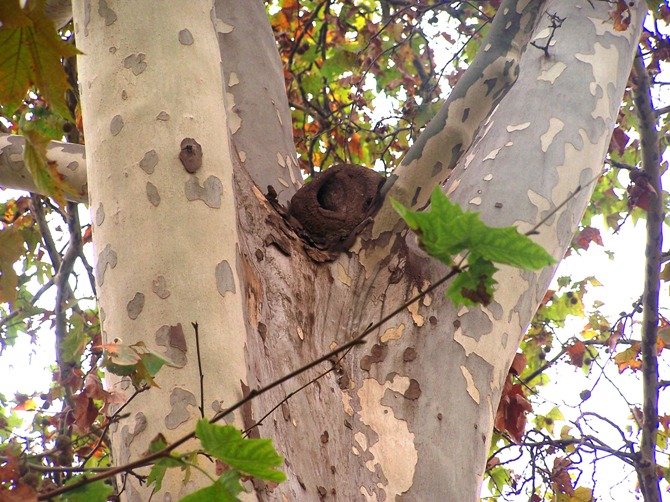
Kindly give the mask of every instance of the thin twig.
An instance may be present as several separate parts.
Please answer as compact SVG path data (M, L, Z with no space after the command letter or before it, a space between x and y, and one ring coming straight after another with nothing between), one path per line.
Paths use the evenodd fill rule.
M192 326L194 330L195 336L196 347L198 367L200 387L200 403L199 407L201 415L201 418L205 418L204 405L204 374L203 370L200 350L199 335L199 326L197 322L191 322Z

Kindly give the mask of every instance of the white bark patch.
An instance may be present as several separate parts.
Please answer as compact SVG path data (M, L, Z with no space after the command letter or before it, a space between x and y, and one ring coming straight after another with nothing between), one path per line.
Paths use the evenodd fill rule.
M540 42L544 39L549 37L551 33L551 28L547 27L540 31L536 34L532 41L538 44L539 45L544 45L544 43Z
M178 38L179 42L183 45L188 46L192 45L194 42L194 38L191 32L187 29L184 29L179 31Z
M550 67L542 70L542 72L537 79L549 82L553 84L555 81L562 73L567 67L563 62L557 62Z
M113 251L110 244L107 244L105 248L99 253L97 262L96 263L96 277L100 286L102 286L104 282L104 278L108 264L111 268L115 268L117 264L117 255L115 251Z
M286 162L290 177L291 181L294 185L295 186L302 186L297 182L295 174L294 169L291 169L291 159L289 155L287 155L286 158Z
M464 161L464 170L468 168L471 162L475 157L475 153L473 152L471 152L467 154Z
M171 292L168 287L166 278L162 275L158 275L152 282L152 290L159 298L164 299L168 298L170 296Z
M593 79L589 86L591 94L596 98L596 104L591 114L593 118L601 118L605 120L607 124L612 124L613 121L610 115L609 94L602 84L608 85L613 71L619 74L618 65L619 59L616 45L613 44L607 48L597 42L594 47L594 54L575 54L576 59L590 65L593 72ZM602 61L608 61L608 64L603 64ZM617 70L611 70L613 65Z
M231 267L226 259L216 265L215 273L217 289L220 295L224 297L227 292L231 292L235 295L236 291L234 278Z
M482 198L478 196L476 197L475 197L469 201L469 204L477 206L481 205L482 201Z
M366 451L368 447L367 436L361 432L356 432L354 436L355 441L357 442L359 446L362 451Z
M239 84L240 82L239 78L236 72L231 72L229 76L228 84L229 88Z
M489 160L495 160L501 148L497 148L493 150L483 159L484 161Z
M304 341L304 333L301 327L299 326L297 326L297 332L298 336L301 341Z
M124 124L122 117L119 115L115 115L112 119L110 123L110 131L113 136L115 136L119 134L123 128Z
M478 404L480 404L480 394L474 382L472 375L465 365L461 365L460 369L466 381L466 389L471 398Z
M454 192L458 187L460 184L462 180L460 178L453 181L447 190L446 194L447 196Z
M164 122L168 121L170 117L168 113L164 111L162 111L156 116L156 120L162 121Z
M156 208L160 203L160 195L158 191L157 187L150 182L147 182L146 187L146 191L147 197L150 203Z
M403 334L406 325L402 323L398 326L386 329L380 339L381 342L384 343L388 342L390 340L397 340L401 338Z
M564 126L564 122L557 118L553 117L549 121L549 125L547 130L540 138L542 151L546 153L554 138L563 130Z
M353 417L354 413L353 406L352 408L351 401L351 395L347 392L343 392L342 395L342 399L343 409L346 414L352 417Z
M547 198L540 194L534 191L529 189L527 192L528 198L533 205L536 206L541 216L545 212L551 210L551 203ZM528 225L528 222L517 222L518 225Z
M276 155L277 159L277 163L282 167L286 167L286 163L283 156L280 152L277 152Z
M378 502L378 501L377 497L375 492L369 493L368 490L364 487L360 487L360 493L363 495L365 502Z
M483 177L483 181L491 181L493 178L493 174L490 173Z
M497 323L498 330L494 333L488 331L477 339L467 335L464 331L463 326L469 324L462 320L461 326L454 331L454 340L463 347L466 357L474 352L492 367L499 370L492 375L491 389L496 389L501 387L507 375L510 362L500 365L500 358L501 350L507 346L508 333L518 333L521 325L518 312L514 309L518 296L506 298L502 298L497 302L496 311L502 308L504 312L511 312L508 316L501 318L485 307L479 307L480 312L463 307L458 311L458 317L462 318L468 315L486 315L491 323ZM499 284L515 284L515 291L523 290L529 288L527 279L523 278L523 273L510 267L503 267L494 275ZM502 338L499 333L503 333Z
M350 287L352 285L352 281L350 276L346 273L346 271L341 263L337 263L337 277L339 281L346 285Z
M124 58L123 64L125 69L130 69L135 76L139 75L145 71L148 65L146 61L146 55L143 53L139 53L137 54L132 54Z
M511 125L507 126L506 130L509 132L521 131L529 127L532 124L529 122L525 122L517 125Z
M289 183L284 179L280 177L276 179L280 182L278 183L282 184L285 187L289 187Z
M226 108L228 120L228 124L229 130L231 134L235 134L240 128L242 124L241 118L237 112L236 108L235 99L235 94L228 92L224 92L224 100Z
M154 171L159 159L159 157L156 150L151 150L146 152L143 157L139 164L140 167L146 174L151 175Z
M218 18L214 20L214 24L215 28L218 33L226 34L232 32L234 28L235 27L227 23L222 20Z
M169 430L173 430L183 423L189 420L190 416L188 406L196 407L197 403L194 394L184 389L177 387L172 390L170 397L171 412L164 418L165 425Z
M418 313L420 305L417 301L406 307L412 316L413 321L418 327L422 327L425 322L425 318ZM413 286L411 296L413 297L417 295L419 292L417 288Z
M221 200L223 192L223 186L219 178L213 176L209 176L201 187L197 176L191 175L185 184L185 194L188 201L201 200L209 207L217 209L221 207Z
M393 381L382 384L373 379L366 379L358 393L361 409L359 413L360 420L374 431L380 439L369 447L369 452L373 455L373 459L365 466L373 471L378 464L387 480L387 485L378 484L386 493L386 500L395 500L397 496L407 491L411 488L418 457L414 441L415 435L409 431L406 421L395 418L393 408L380 404L387 390L391 390L400 394L404 394L410 386L410 378L395 375Z
M143 309L145 302L145 296L142 292L137 292L131 301L128 302L126 308L129 318L133 320L137 319L141 313Z
M245 151L240 150L239 152L238 150L238 155L240 159L241 162L244 163L246 161L247 155Z

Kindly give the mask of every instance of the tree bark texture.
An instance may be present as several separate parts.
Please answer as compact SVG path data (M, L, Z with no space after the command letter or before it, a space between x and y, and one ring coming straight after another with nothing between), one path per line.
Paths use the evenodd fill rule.
M280 99L281 77L269 54L267 21L259 16L259 1L234 4L175 2L168 8L109 0L104 5L81 0L74 9L77 43L84 53L79 62L100 311L107 341L141 342L170 356L180 367L161 370L159 388L141 395L114 433L116 463L139 456L158 431L172 439L194 427L200 395L191 322L198 321L204 350L206 410L209 416L246 393L281 376L345 342L442 277L448 270L423 253L386 201L346 253L328 253L305 244L265 194L270 183L283 204L299 185L285 104ZM258 398L231 421L248 428L279 404L252 432L272 439L285 460L288 481L278 486L248 485L259 500L473 501L477 500L500 392L518 344L549 283L553 269L534 273L502 268L494 301L488 307L454 310L440 290L411 305L335 365L334 371L293 396L289 395L330 366L318 368ZM420 209L436 184L466 209L480 211L488 225L518 225L522 232L538 227L533 238L558 259L563 256L586 205L604 157L631 65L646 8L642 0L632 4L630 27L616 32L606 2L505 0L478 57L451 98L386 185L382 192ZM180 471L164 485L164 500L175 500L199 483L180 486ZM181 144L193 139L202 150L201 162L180 163ZM129 476L126 492L128 501L148 498ZM255 43L251 29L257 23L264 38L258 50L242 51ZM546 12L565 20L553 34ZM266 105L251 106L258 92Z

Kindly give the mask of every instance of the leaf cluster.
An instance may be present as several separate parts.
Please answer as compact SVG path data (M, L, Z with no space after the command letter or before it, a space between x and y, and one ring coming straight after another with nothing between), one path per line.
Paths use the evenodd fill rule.
M455 266L455 256L467 254L467 266L462 268L447 290L447 295L457 305L471 306L480 303L487 305L492 299L494 286L496 282L493 276L498 269L494 264L507 265L527 270L535 270L557 262L543 248L521 233L514 227L494 228L481 221L478 213L462 210L458 204L452 203L437 185L431 194L430 207L428 211L413 211L392 199L393 206L417 236L421 247L430 255L449 266Z

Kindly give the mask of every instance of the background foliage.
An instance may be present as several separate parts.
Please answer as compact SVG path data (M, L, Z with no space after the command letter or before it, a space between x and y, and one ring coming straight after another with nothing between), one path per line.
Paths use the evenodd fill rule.
M40 351L52 343L51 383L38 383L32 392L0 395L0 499L30 501L52 489L79 482L82 471L92 472L110 466L108 430L128 399L140 399L166 360L144 347L102 343L94 299L95 287L90 262L90 226L84 209L66 201L66 189L44 151L51 138L83 143L78 104L74 39L70 25L57 33L37 2L29 1L23 9L18 2L0 2L0 47L0 130L20 133L27 139L27 163L39 187L53 197L7 192L0 206L0 366L28 362L12 360L14 345L28 340ZM273 0L266 3L282 60L300 165L307 178L337 163L357 163L389 173L439 107L439 102L469 65L500 2L495 0L466 2L430 0ZM603 456L616 459L627 491L634 492L633 460L638 447L642 397L635 387L641 368L640 301L619 307L615 290L593 294L602 283L596 276L574 276L566 269L547 293L510 370L497 418L486 482L489 499L584 501L620 482L598 474ZM611 235L623 232L645 216L651 191L640 171L638 122L631 94L637 80L632 74L602 174L570 251L572 263L599 248L614 258L619 250L605 247ZM670 55L670 11L664 1L653 1L641 43L646 65L654 81L661 152L667 149L666 64ZM666 343L670 344L670 322L662 318L657 350L662 359L660 428L658 438L659 474L666 489L670 480L668 437L670 410L663 394L669 383ZM278 459L264 449L262 471L231 470L208 489L236 496L241 472L275 476ZM127 396L105 390L101 382L104 369L131 376L136 391ZM171 455L156 462L150 481L158 484L165 469L196 465L192 457ZM623 402L628 415L614 418L590 405L601 394ZM102 481L79 489L85 500L104 500L112 489ZM551 381L573 380L576 371L583 373L579 386L546 396ZM611 1L614 19L621 18L622 1ZM215 429L207 437L234 435L234 431ZM623 263L621 274L639 263ZM670 281L670 267L665 268L662 280ZM221 451L203 443L210 453Z

